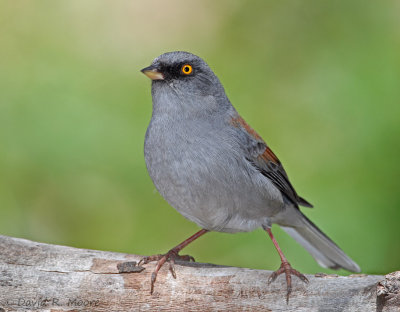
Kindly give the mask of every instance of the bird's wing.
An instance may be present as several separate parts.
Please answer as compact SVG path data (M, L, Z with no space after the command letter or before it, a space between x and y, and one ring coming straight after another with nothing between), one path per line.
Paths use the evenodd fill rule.
M243 133L248 136L248 142L246 143L248 152L249 152L246 158L258 171L266 177L292 202L297 206L298 205L309 207L314 207L308 202L299 196L298 195L290 182L286 172L281 163L277 157L257 133L238 115L232 118L232 125L243 130Z

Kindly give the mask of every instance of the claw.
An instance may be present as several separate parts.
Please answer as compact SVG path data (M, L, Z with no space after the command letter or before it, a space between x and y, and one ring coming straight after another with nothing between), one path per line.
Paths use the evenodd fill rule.
M268 284L270 284L275 281L278 276L284 272L283 268L281 266L279 269L272 273L271 274L268 279Z
M174 279L176 279L176 274L174 264L175 266L175 261L172 257L172 259L170 259L169 264L169 269Z
M269 277L267 283L270 284L276 280L277 276L277 273L276 275L274 271Z
M143 257L138 263L138 267L141 264L147 264L153 261L157 261L161 259L164 255L158 254L157 255L147 256Z
M174 278L176 279L175 262L176 259L183 261L195 261L192 256L186 255L181 256L173 249L172 249L163 255L161 254L143 257L138 263L138 265L142 264L146 264L150 262L157 261L156 269L152 272L151 279L151 287L150 292L152 295L154 291L154 287L157 277L159 271L165 262L169 261L169 270Z
M142 264L147 264L148 262L147 258L149 257L143 257L143 258L139 260L138 265L139 266Z
M271 229L267 226L263 227L266 232L267 232L271 239L274 245L278 252L281 259L281 264L280 268L276 271L272 273L268 279L268 284L269 284L275 280L280 274L285 273L286 277L287 287L287 295L286 297L287 301L287 305L289 302L289 296L292 290L291 283L291 275L295 275L299 278L304 282L308 282L308 279L302 274L296 270L292 268L290 264L282 252L275 238L272 233Z
M142 264L147 264L148 263L147 260L148 257L144 257L140 259L138 263L138 267L139 266Z
M141 264L146 264L153 261L157 261L156 267L151 276L151 288L150 293L153 294L154 289L154 285L159 271L166 261L169 261L169 269L173 277L176 278L176 274L174 266L176 259L187 261L195 261L195 259L188 255L180 256L178 253L186 246L209 231L205 229L202 229L178 245L173 248L163 255L160 254L156 255L143 257L138 263L138 267Z
M287 292L286 297L287 305L289 302L289 298L292 291L292 287L288 285L287 288Z
M150 293L153 294L154 289L154 285L157 277L157 273L155 270L153 273L152 271L151 280L151 288Z
M179 256L179 260L186 261L191 262L189 261L195 262L195 258L189 255L181 255L183 256Z
M268 284L269 284L276 280L276 279L280 274L285 273L286 276L287 288L286 300L288 305L289 302L289 298L292 291L291 276L291 275L295 275L296 276L301 280L306 283L308 283L308 280L305 275L302 274L296 270L292 268L289 262L282 262L280 268L271 274L268 279Z

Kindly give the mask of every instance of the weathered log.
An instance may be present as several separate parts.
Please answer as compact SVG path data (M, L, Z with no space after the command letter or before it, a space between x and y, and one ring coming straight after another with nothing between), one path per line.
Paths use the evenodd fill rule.
M156 264L152 263L141 267L135 265L141 257L137 255L82 249L34 242L23 239L0 236L0 311L161 311L349 311L400 311L400 272L395 272L386 276L362 275L341 276L320 274L307 276L310 282L306 284L295 278L289 304L286 303L286 282L282 275L270 286L266 282L271 272L265 271L198 263L176 262L177 279L173 278L168 270L168 265L162 268L158 276L154 294L150 295L150 276Z

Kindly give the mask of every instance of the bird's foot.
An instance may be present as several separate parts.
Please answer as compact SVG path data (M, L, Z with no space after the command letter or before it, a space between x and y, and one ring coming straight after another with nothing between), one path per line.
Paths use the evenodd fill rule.
M192 256L186 255L179 255L177 251L172 249L165 254L160 254L149 256L144 257L139 261L138 265L145 264L155 261L157 261L156 269L152 272L151 279L151 288L150 293L152 294L154 290L154 286L158 273L161 268L165 263L165 262L169 262L169 270L174 278L176 278L175 268L174 266L176 260L185 261L191 261L195 262L195 260Z
M287 294L286 298L287 300L287 304L289 301L289 297L292 290L291 281L291 275L295 275L296 276L304 282L307 283L309 282L305 275L292 268L292 267L289 262L282 262L280 268L271 274L268 279L268 284L269 284L276 280L276 279L280 274L285 273L286 277L287 287Z

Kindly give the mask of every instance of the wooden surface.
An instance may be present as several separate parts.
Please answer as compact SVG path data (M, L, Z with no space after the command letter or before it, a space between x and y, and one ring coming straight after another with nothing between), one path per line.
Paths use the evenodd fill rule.
M161 269L155 287L154 295L150 295L150 275L156 264L145 264L145 269L133 265L133 261L139 261L140 256L44 244L0 235L0 311L199 311L400 311L400 271L386 276L377 276L355 275L347 277L331 275L307 276L311 283L305 284L294 277L293 282L293 289L288 306L285 299L286 287L284 277L280 276L273 284L267 285L266 281L271 272L243 268L227 267L198 263L177 263L176 268L177 279L172 278L167 265ZM128 270L134 273L119 273Z

